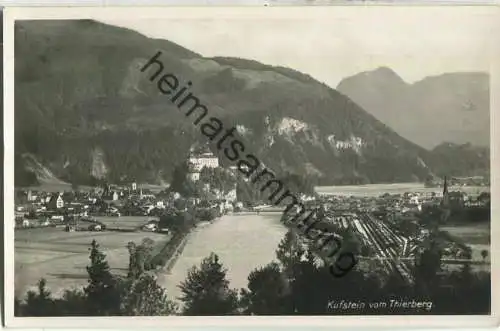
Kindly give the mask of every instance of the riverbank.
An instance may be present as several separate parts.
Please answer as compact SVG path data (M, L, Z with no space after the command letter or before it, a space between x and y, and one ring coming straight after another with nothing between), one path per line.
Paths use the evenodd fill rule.
M190 231L184 233L177 233L173 235L171 239L167 242L163 248L157 255L153 257L152 262L156 269L163 271L171 262L173 257L174 257L179 253L179 249L188 236Z
M166 243L165 247L155 257L154 263L158 271L164 273L169 274L172 268L175 264L177 260L182 253L184 248L189 240L192 233L195 229L209 225L218 220L220 218L216 218L213 222L201 222L186 232L174 235L170 241Z
M188 233L182 238L180 242L172 253L168 260L167 260L165 264L161 269L162 272L169 274L172 268L175 264L177 260L182 253L185 246L189 239L190 233Z

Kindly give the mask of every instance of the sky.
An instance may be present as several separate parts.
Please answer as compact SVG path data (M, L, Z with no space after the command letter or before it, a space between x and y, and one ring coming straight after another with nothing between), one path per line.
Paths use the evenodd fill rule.
M408 82L414 82L428 76L446 72L489 71L489 45L500 25L492 16L495 12L483 6L428 7L424 6L402 7L374 6L312 7L218 7L195 7L152 9L148 11L136 8L125 12L113 11L97 11L93 18L106 23L129 28L151 37L169 40L207 57L218 56L229 56L256 60L265 64L286 66L308 74L334 88L342 78L382 66L390 67Z
M361 7L344 9L318 15L317 12L286 15L247 15L233 16L188 15L177 17L138 19L103 19L104 22L133 29L151 37L167 39L207 57L218 56L232 56L256 60L266 64L287 66L309 74L334 88L345 77L382 66L392 67L406 82L414 82L427 76L460 71L489 71L488 46L493 30L497 26L482 7L433 8L416 7L405 10L398 8L378 8L384 10L373 10Z

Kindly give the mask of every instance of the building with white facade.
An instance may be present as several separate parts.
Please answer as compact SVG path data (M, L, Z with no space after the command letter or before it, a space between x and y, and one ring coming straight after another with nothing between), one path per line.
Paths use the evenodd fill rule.
M61 195L60 193L56 200L56 208L59 209L64 207L64 201L62 197L62 193Z
M200 155L191 155L189 159L189 163L192 167L193 171L197 171L200 172L203 167L211 168L215 168L219 167L219 161L217 157L212 154L214 153L209 152L208 153L204 153Z
M189 167L189 178L194 181L199 180L201 171L204 167L211 168L215 168L219 167L219 160L212 152L206 152L198 155L191 154L188 161Z

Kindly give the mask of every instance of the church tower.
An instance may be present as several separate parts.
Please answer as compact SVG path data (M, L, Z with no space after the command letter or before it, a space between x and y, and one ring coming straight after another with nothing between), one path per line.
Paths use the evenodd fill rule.
M445 223L449 217L451 212L450 207L450 206L447 177L445 176L444 180L443 191L443 197L441 203L442 214L441 219L442 222Z
M441 206L445 208L449 207L449 196L448 187L447 178L445 175L444 179L443 192L443 197L441 202Z

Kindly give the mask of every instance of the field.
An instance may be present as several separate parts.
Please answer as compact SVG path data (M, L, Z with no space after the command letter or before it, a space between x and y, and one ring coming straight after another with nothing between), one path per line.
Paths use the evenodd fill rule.
M112 272L125 274L129 260L128 251L126 247L127 243L131 241L139 243L145 238L149 238L155 241L155 251L159 251L170 237L166 235L139 231L135 232L126 231L126 227L133 229L145 223L145 217L103 217L97 219L110 227L120 226L124 231L86 232L66 232L61 228L43 228L15 231L15 288L16 294L22 296L30 289L34 287L40 278L46 278L49 289L56 296L61 295L65 289L82 286L87 283L86 267L89 262L89 250L90 244L94 238L105 253Z
M41 184L42 185L23 187L19 187L19 189L28 190L28 189L37 191L50 192L57 192L72 191L71 184L66 183L62 182L45 182ZM81 186L80 185L79 190L86 192L90 191L92 188L89 186Z
M140 216L130 216L114 217L102 216L98 216L94 218L100 222L106 225L107 228L117 230L138 230L141 226L145 224L151 220L158 220L158 217Z
M472 260L482 260L481 251L483 250L487 250L489 254L485 261L490 261L491 240L490 235L490 223L477 223L479 224L468 225L464 225L448 226L442 227L439 229L446 231L451 235L459 239L469 246L472 250Z
M461 225L447 226L441 227L441 230L447 231L449 233L453 236L459 238L467 244L476 245L490 245L490 224L485 222L481 223L474 224L468 225Z
M44 182L37 186L19 187L21 189L27 190L29 189L37 191L52 192L57 192L72 191L71 184L60 181L55 181L53 182ZM155 193L157 193L167 188L168 188L169 184L160 185L148 184L138 184L138 189L147 189ZM94 188L90 186L80 185L78 190L86 192L90 191Z

